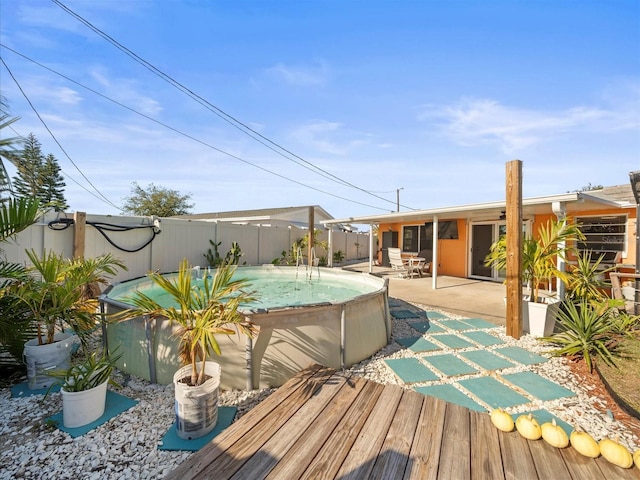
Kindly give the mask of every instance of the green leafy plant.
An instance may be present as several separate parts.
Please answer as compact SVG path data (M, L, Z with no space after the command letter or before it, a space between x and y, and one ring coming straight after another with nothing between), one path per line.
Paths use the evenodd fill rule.
M211 246L204 255L210 267L216 268L222 265L238 265L240 259L244 254L237 242L232 242L232 246L226 254L224 258L219 254L219 246L223 243L221 242L216 243L209 239ZM242 263L246 265L246 262Z
M12 285L6 293L14 300L16 305L28 312L28 316L35 325L39 345L52 343L57 328L71 327L84 342L84 335L93 329L101 318L97 308L96 285L105 284L108 276L115 275L118 268L126 269L124 263L108 253L99 257L86 259L77 258L71 259L47 250L40 259L34 250L26 252L33 265L27 269L29 277Z
M537 238L527 237L523 239L522 264L523 279L530 289L532 302L541 302L540 287L544 282L549 283L554 277L567 284L570 274L557 268L558 258L566 261L569 253L576 252L573 242L585 238L578 226L565 221L554 221L550 221L540 227ZM507 259L508 254L507 249L506 236L502 236L499 240L492 245L489 253L485 259L485 265L502 270L506 269Z
M292 245L289 251L283 250L280 258L274 259L271 263L275 265L296 265L297 258L300 251L303 256L307 255L308 239L308 235L297 239ZM326 251L328 248L328 241L319 241L318 238L320 234L320 230L314 230L314 245L318 246ZM326 266L326 258L324 264Z
M28 310L17 302L16 298L8 294L9 290L14 283L26 280L28 276L25 266L18 263L0 260L0 365L14 367L22 364L22 353L25 342L35 335L35 330L28 316ZM34 223L36 219L45 213L46 209L41 206L36 198L25 197L16 199L9 198L0 203L0 243L7 241Z
M344 252L341 251L343 250L339 250L333 253L333 261L336 263L341 263L344 259Z
M129 301L136 307L123 312L119 319L123 320L146 315L149 319L166 318L173 325L178 327L175 335L179 338L179 354L182 365L191 365L191 385L201 385L205 380L205 361L211 352L221 356L220 348L215 335L233 335L235 331L232 326L249 336L255 335L255 328L239 310L240 306L255 300L254 294L245 290L250 286L246 280L236 280L232 278L237 267L230 265L224 265L216 269L213 279L204 276L202 285L194 284L189 263L185 258L181 263L177 276L173 278L156 273L149 274L149 278L159 287L165 291L177 306L165 306L141 292L137 292Z
M616 334L623 336L633 336L640 333L640 315L634 315L630 314L625 311L620 310L619 306L623 306L624 301L618 301L623 305L615 304L614 302L614 308L612 308L610 319L611 323L612 331Z
M569 276L567 278L567 299L573 302L577 302L584 300L590 303L601 303L609 299L605 289L611 287L610 282L605 280L605 274L616 269L615 267L605 268L601 265L605 255L601 255L596 261L592 261L592 253L589 251L585 253L578 253L576 259L576 263L570 266Z
M612 309L607 305L594 305L583 299L580 303L564 302L558 314L560 332L541 339L557 346L551 353L557 356L568 356L577 359L583 359L591 372L596 359L600 359L608 365L615 366L613 354L618 343L616 336L616 328L611 319Z
M61 370L50 372L48 374L56 379L55 383L67 392L79 392L88 390L102 384L108 380L110 385L118 388L121 386L110 377L115 367L117 361L123 354L116 351L110 356L106 351L98 355L98 352L94 351L85 358L82 362L74 364L66 370Z

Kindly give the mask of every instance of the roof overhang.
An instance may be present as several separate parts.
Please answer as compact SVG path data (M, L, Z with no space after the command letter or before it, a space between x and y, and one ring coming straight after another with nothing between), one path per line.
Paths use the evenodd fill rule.
M506 201L493 202L446 207L385 214L337 219L322 221L320 222L326 225L341 223L366 224L422 222L431 220L435 217L445 220L466 219L473 221L490 220L498 219L506 210ZM624 208L621 203L601 198L582 192L571 192L573 193L523 199L523 217L541 214L552 214L556 205L562 205L567 214L571 214L607 208Z

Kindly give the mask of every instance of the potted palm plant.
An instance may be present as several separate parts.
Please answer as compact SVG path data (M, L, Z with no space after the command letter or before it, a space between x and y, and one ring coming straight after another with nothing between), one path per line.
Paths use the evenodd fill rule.
M118 268L126 269L124 263L109 254L87 259L68 259L51 251L46 252L40 259L34 250L26 252L33 266L27 269L29 276L11 286L7 293L20 308L24 310L35 330L36 336L25 343L24 352L29 388L40 389L49 387L53 380L47 374L47 370L68 368L71 352L74 342L69 329L77 335L81 342L85 343L86 335L93 331L99 322L100 316L97 306L95 286L107 283L107 277L115 274Z
M566 261L569 254L575 251L574 241L585 238L578 226L570 223L566 220L558 221L550 220L539 228L537 237L527 237L523 240L522 263L523 281L527 286L530 293L523 298L523 325L525 332L538 337L550 335L554 329L559 306L558 299L551 295L541 293L541 287L545 284L549 287L554 277L566 285L570 280L570 274L558 268L558 259ZM485 259L485 265L503 270L506 266L508 253L507 248L506 237L502 236L499 240L492 245L489 253Z
M121 355L109 356L105 351L99 355L95 350L82 361L70 367L66 370L60 370L47 373L55 379L54 384L60 385L63 405L63 425L67 428L77 428L88 424L98 419L103 415L105 410L107 389L108 383L118 388L119 386L111 377L116 362Z
M139 291L128 301L136 307L122 313L120 321L146 315L150 320L165 318L171 323L179 342L179 352L181 367L174 376L175 394L176 428L179 437L189 439L204 436L214 428L217 420L218 387L221 373L219 364L208 359L212 354L221 355L220 347L216 339L216 334L233 335L238 330L251 337L256 329L239 310L241 305L255 300L253 294L247 291L249 284L244 280L233 280L235 266L224 264L217 268L212 279L207 275L195 282L192 274L193 270L185 258L181 263L176 277L166 277L157 273L149 273L150 279L170 297L174 306L167 306L166 298L162 303Z

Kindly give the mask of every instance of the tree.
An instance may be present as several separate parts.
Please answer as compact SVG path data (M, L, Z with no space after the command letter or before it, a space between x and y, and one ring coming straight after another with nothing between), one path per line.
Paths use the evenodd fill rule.
M566 193L579 192L585 192L597 190L602 190L604 187L600 184L598 184L592 185L590 181L587 185L581 187L580 189L574 190L572 192L568 192Z
M136 182L132 182L131 196L125 197L123 210L134 215L145 216L155 215L161 217L167 217L188 214L195 204L188 203L191 198L191 194L181 195L178 191L155 185L151 183L147 186L146 190L139 186Z
M64 193L65 184L57 160L53 154L44 155L40 143L31 132L25 140L21 154L13 159L18 173L13 180L15 194L19 197L37 197L42 205L51 205L57 212L68 208Z
M43 156L40 142L31 132L25 139L22 152L14 161L16 167L17 173L13 180L14 190L18 197L38 197L39 175L43 161Z
M22 140L18 137L7 137L0 133L0 201L6 201L12 190L11 182L3 160L7 160L13 163L15 158L19 153L15 146L21 146ZM0 132L18 120L20 117L11 117L8 111L8 104L4 96L0 96Z
M63 211L69 208L64 195L64 190L65 184L64 179L60 173L60 168L56 159L52 154L48 154L40 172L40 177L41 186L39 198L42 204L49 204L57 211Z

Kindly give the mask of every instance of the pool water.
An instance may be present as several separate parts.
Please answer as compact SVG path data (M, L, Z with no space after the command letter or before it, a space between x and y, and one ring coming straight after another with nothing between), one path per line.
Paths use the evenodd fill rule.
M245 279L249 284L249 291L255 292L256 301L243 305L243 310L267 310L306 305L314 305L328 303L340 303L362 294L375 292L379 286L357 283L347 279L337 278L332 275L324 275L313 272L310 278L304 270L294 270L288 271L255 269L250 267L237 269L233 279ZM164 290L146 278L137 280L116 286L109 295L111 299L127 304L135 293L139 291L154 299L163 307L169 307L174 305L173 298ZM195 287L201 287L205 284L203 278L194 278L191 284ZM167 274L168 279L178 274ZM207 271L202 271L201 275L207 275Z

